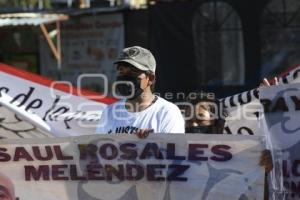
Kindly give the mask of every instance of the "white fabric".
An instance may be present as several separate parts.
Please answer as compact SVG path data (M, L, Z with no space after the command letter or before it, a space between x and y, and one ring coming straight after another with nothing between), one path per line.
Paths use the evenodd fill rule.
M146 140L142 140L133 135L121 134L105 134L59 138L16 140L0 140L0 152L2 161L0 165L0 172L8 177L13 183L15 190L15 195L21 200L247 200L263 200L263 168L258 165L258 160L263 147L262 138L258 136L186 134L150 134ZM187 180L166 180L172 175ZM129 165L137 166L142 170L127 170ZM116 169L121 176L115 176L111 169ZM130 148L124 148L123 144L130 144ZM191 148L191 145L197 145L199 149ZM133 156L132 159L125 158L129 155ZM150 176L161 180L153 180ZM218 162L215 158L222 158ZM173 145L174 149L167 147ZM32 148L36 149L34 154ZM129 177L140 177L135 179ZM105 155L109 155L109 160Z
M60 137L72 136L85 134L87 135L94 134L100 118L102 110L115 99L103 97L97 98L99 94L81 90L63 82L57 82L49 80L44 77L20 70L0 63L0 138L36 138L49 136Z
M299 123L300 115L300 108L299 104L300 98L300 83L294 84L289 84L267 87L260 87L260 99L264 106L264 118L262 118L260 122L267 137L267 143L272 153L274 169L270 172L270 199L275 200L286 200L299 199L300 191L300 180L299 167L300 159L299 161L300 143L300 127Z
M227 116L224 130L224 134L260 135L266 135L261 129L258 117L259 113L262 113L263 111L262 107L258 99L261 93L256 90L259 88L254 88L256 89L251 90L231 96L221 99L224 107L228 111L229 117ZM299 65L280 78L278 78L279 85L282 85L294 83L300 83L300 65Z
M99 125L95 133L103 134L110 133L132 133L139 129L153 129L154 133L185 133L184 121L183 117L178 107L174 104L165 100L162 98L158 97L155 103L141 112L128 112L125 106L125 100L121 100L105 108L102 114Z

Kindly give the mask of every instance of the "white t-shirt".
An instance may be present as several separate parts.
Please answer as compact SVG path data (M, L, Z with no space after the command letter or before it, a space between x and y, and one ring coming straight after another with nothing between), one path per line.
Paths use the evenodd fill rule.
M174 104L165 100L165 99L158 97L156 101L150 106L144 110L140 112L128 112L125 106L125 100L121 100L113 104L108 106L104 109L101 117L100 122L97 128L96 133L100 134L115 133L132 133L140 129L153 129L154 133L185 133L185 126L183 117L178 107Z

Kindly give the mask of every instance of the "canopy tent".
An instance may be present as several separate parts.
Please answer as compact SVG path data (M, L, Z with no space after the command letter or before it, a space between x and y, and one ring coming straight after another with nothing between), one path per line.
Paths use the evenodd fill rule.
M8 13L4 14L0 14L0 27L13 26L22 26L26 25L31 26L39 26L43 34L46 39L49 46L53 54L57 61L58 67L60 70L61 66L61 44L60 25L60 21L64 21L69 19L69 16L64 14L44 13ZM45 24L49 24L52 23L56 23L56 34L57 32L56 46L51 39L50 35L46 28Z
M35 13L10 13L6 14L0 14L0 27L7 26L12 26L31 25L36 26L42 24L46 24L55 22L59 21L68 20L68 16L63 14L53 14Z

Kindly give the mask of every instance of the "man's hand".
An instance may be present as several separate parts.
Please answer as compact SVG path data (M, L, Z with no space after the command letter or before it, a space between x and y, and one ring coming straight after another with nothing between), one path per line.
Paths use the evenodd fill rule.
M263 151L262 151L259 162L259 165L265 167L265 170L268 174L273 168L273 161L272 156L270 150L265 150Z
M260 85L262 86L266 86L277 85L279 84L278 79L279 78L275 77L271 80L270 81L265 78L263 79Z
M138 138L143 139L147 138L150 133L153 133L154 130L152 129L140 129L136 131L135 134L136 134Z

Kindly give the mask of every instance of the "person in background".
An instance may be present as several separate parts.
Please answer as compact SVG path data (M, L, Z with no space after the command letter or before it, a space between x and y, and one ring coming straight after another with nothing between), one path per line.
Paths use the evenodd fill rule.
M227 110L222 106L221 102L212 95L207 93L197 93L197 95L192 97L188 97L185 102L189 103L182 109L185 114L186 121L186 125L185 132L188 133L206 133L223 134L224 124L225 126L225 120L228 115ZM274 77L273 79L269 80L265 78L262 81L260 85L267 86L278 85L278 78Z
M225 123L225 119L228 115L226 109L221 109L221 104L219 100L206 93L197 93L197 95L193 97L188 97L186 100L187 104L184 108L185 118L187 119L186 122L185 133L203 133L207 134L211 133L218 134L223 134L223 131Z

